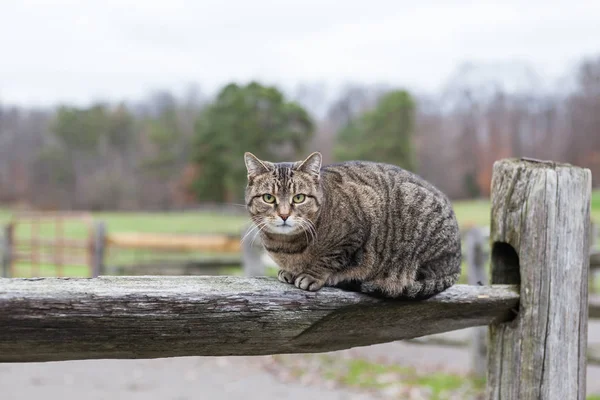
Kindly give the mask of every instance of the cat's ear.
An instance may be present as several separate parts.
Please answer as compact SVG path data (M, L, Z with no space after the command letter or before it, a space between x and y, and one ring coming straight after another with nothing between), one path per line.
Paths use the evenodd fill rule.
M316 177L320 177L320 172L322 161L322 156L320 152L313 152L303 161L300 164L297 168L299 170L313 175Z
M244 155L245 164L248 172L248 177L250 178L269 171L268 163L263 162L250 152L246 152Z

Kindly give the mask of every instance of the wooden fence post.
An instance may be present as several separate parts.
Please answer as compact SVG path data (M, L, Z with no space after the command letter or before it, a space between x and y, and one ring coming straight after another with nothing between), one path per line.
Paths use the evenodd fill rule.
M104 222L96 222L94 228L94 240L92 273L92 277L97 277L105 274L105 254L106 232L105 226Z
M251 230L252 230L254 226L250 226L242 232L242 265L245 276L264 276L266 272L266 268L262 259L262 246L259 238L249 237L252 236Z
M4 226L4 230L2 240L2 277L8 277L11 275L12 257L13 227L11 224L8 224Z
M492 245L492 284L520 284L520 304L513 321L489 325L487 398L497 400L526 400L531 399L584 400L586 393L586 364L588 304L589 237L591 186L591 174L589 170L562 164L525 159L512 159L495 162L492 183L492 204L490 241Z
M468 283L471 285L483 285L487 284L487 274L485 268L485 263L487 256L484 247L485 243L485 239L483 231L480 227L475 227L468 231L465 238L467 266L468 270ZM473 334L470 344L471 358L472 363L471 368L472 373L477 376L485 377L487 353L487 327L472 328Z

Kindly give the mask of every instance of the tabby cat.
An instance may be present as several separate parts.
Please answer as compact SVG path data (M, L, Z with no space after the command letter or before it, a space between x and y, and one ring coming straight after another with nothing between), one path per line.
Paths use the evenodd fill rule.
M461 258L461 245L458 224L450 202L442 192L418 176L396 166L374 162L352 161L321 167L322 158L320 153L314 152L303 161L284 163L274 163L260 160L250 152L245 154L248 179L245 196L247 208L268 253L280 267L278 278L303 290L316 291L326 285L363 292L377 297L415 299L424 299L445 290L456 282L460 274Z

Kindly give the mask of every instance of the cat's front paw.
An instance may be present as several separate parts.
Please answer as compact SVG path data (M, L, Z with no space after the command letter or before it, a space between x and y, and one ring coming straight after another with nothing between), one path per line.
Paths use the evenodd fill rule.
M294 275L288 272L283 270L279 270L278 273L278 280L284 283L294 284Z
M324 286L325 281L316 279L314 277L304 273L302 273L296 277L294 282L295 286L301 289L311 291L317 291Z

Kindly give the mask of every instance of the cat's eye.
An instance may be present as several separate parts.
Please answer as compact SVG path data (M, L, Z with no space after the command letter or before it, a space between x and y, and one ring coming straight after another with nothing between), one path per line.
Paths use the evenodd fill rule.
M305 195L303 194L298 194L293 197L293 202L297 204L305 201Z
M263 201L265 201L267 203L271 204L275 202L275 197L273 195L269 194L264 194L262 197Z

